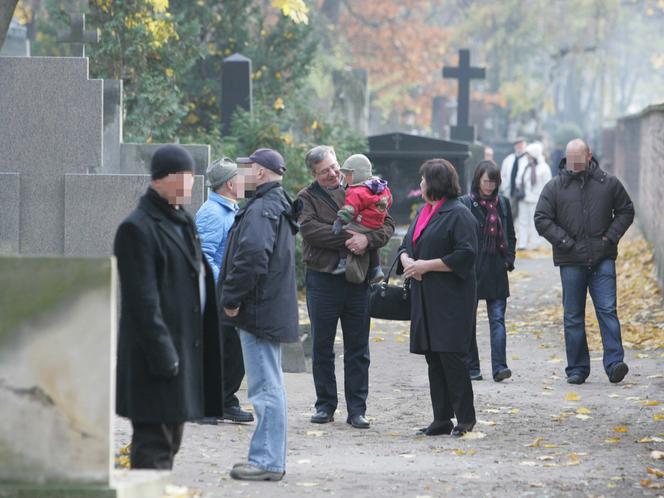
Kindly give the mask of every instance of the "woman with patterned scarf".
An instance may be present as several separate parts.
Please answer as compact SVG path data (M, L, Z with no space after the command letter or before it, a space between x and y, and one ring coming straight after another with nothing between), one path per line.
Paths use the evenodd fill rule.
M500 168L492 161L485 160L480 162L477 166L471 186L471 193L460 198L461 202L469 208L479 223L479 253L476 265L477 289L477 300L486 300L490 331L492 373L494 381L499 382L511 377L511 372L506 363L506 332L505 321L506 301L509 296L508 272L514 269L516 239L510 203L508 199L498 193L501 182ZM482 380L476 336L476 319L468 361L471 380Z

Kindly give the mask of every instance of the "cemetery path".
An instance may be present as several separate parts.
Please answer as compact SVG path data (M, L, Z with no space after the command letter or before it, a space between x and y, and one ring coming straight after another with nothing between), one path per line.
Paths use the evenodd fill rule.
M226 424L215 426L187 425L181 451L177 457L172 480L179 485L202 491L205 497L367 496L407 496L655 496L663 491L651 488L664 482L656 473L664 468L664 461L651 459L651 451L664 451L664 406L658 403L664 396L663 350L625 352L631 370L623 384L610 385L601 367L601 352L592 352L592 373L584 386L569 386L564 379L564 347L561 328L548 317L560 300L559 276L549 257L519 259L512 277L512 297L508 303L508 362L515 375L501 384L490 380L488 329L483 304L477 330L484 380L473 383L478 425L470 439L454 439L448 436L415 437L416 429L431 422L426 363L422 357L408 353L408 324L377 321L372 324L370 386L367 414L373 424L369 430L356 430L346 424L343 400L332 424L320 426L309 423L314 396L311 374L285 374L289 405L289 446L286 477L280 483L246 483L234 481L227 475L233 464L245 458L253 426ZM131 435L128 421L117 419L116 447L127 443ZM342 344L338 344L338 385L343 387ZM245 390L239 396L246 402Z

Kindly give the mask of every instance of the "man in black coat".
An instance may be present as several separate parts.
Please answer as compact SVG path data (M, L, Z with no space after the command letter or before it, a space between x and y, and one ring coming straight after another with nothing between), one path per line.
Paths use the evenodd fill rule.
M584 141L576 138L567 144L565 157L559 165L559 174L546 184L538 202L534 218L537 231L552 244L554 264L560 268L563 291L564 327L567 356L567 383L582 384L590 373L590 362L584 322L586 295L589 290L596 311L604 348L603 366L610 381L614 383L622 381L628 371L624 358L617 308L615 263L618 242L633 221L634 209L631 199L618 179L602 170Z
M131 468L171 469L181 441L184 422L205 417L223 417L222 358L219 322L212 271L202 254L193 218L181 206L190 202L193 183L193 160L185 149L176 145L165 145L156 150L151 163L152 184L141 198L138 207L122 222L116 234L114 248L119 271L121 294L121 312L118 345L117 374L117 414L131 419L133 430L131 452Z
M248 396L254 407L257 423L250 445L248 463L236 464L231 473L231 478L247 480L280 480L285 472L287 433L287 405L281 363L281 343L298 341L298 309L295 267L295 236L298 230L297 210L282 187L281 181L286 169L282 156L272 149L259 149L247 158L238 158L237 163L251 165L251 173L245 177L247 191L255 189L254 197L238 213L230 231L219 280L221 301L224 311L224 324L235 326L240 336L248 385Z

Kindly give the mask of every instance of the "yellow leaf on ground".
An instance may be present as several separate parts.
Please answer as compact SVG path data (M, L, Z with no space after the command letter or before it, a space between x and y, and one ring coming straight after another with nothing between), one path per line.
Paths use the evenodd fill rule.
M581 407L576 410L577 415L578 414L580 414L587 415L591 413L591 410L585 407Z
M657 406L661 404L660 401L652 400L643 400L641 403L645 406Z
M579 401L581 400L581 396L578 394L574 392L570 392L565 395L565 400L568 401Z
M648 474L654 475L659 478L664 477L664 471L661 470L656 468L651 467L647 467L646 470Z
M373 342L383 342L386 340L382 337L374 337L370 340Z
M536 448L540 447L544 439L543 437L537 437L533 442L525 446L528 447L532 447Z
M620 426L616 426L613 428L613 432L620 433L628 433L629 431L628 427L627 427L623 425L618 425Z
M547 449L556 448L559 446L557 444L547 443L545 444L543 444L542 447Z
M466 451L465 451L461 449L456 449L452 451L453 454L457 456L461 456L466 454Z
M661 414L654 414L653 416L653 420L656 421L660 421L664 420L664 413L659 413Z
M612 437L605 439L605 442L611 444L615 444L620 442L622 440L618 437Z
M568 456L568 460L567 464L568 466L572 466L579 465L581 462L579 457L577 453L570 453Z
M482 439L486 437L486 434L481 432L476 431L472 431L464 434L461 438L461 439L466 440L473 440Z

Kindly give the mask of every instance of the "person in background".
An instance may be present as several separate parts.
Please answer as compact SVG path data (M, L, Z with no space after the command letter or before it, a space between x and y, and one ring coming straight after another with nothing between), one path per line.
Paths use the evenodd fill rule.
M528 159L525 151L527 143L524 137L518 137L513 141L514 153L509 154L503 161L501 168L501 176L502 180L500 189L500 193L510 199L515 224L518 223L519 215L519 211L520 197L517 183L528 163Z
M537 231L552 244L554 265L559 266L563 290L564 332L567 357L567 382L571 384L583 384L590 373L590 361L585 328L585 309L587 293L589 292L595 308L604 350L603 367L611 383L621 382L629 370L624 360L620 323L617 314L616 269L615 261L618 253L618 243L633 221L635 213L631 199L619 180L601 169L587 144L582 139L574 139L567 144L565 157L559 165L559 174L546 184L538 202L534 218Z
M198 211L195 218L203 252L214 273L215 285L218 282L228 235L238 210L238 199L244 197L243 175L238 175L237 165L229 158L223 157L210 164L206 172L207 184L210 190L208 198ZM254 418L251 413L241 409L236 393L239 389L245 373L240 340L235 327L223 325L222 329L224 357L224 419L239 423L253 422ZM216 419L211 418L199 421L203 423L216 423Z
M420 167L422 179L420 186L425 204L411 224L400 248L398 271L410 280L411 310L410 335L410 352L424 355L428 365L428 372L434 419L428 427L422 429L417 433L429 436L444 434L460 436L473 429L476 422L472 387L467 364L467 357L470 347L476 303L475 262L478 250L477 223L471 213L458 199L460 188L457 172L449 162L443 159L431 159ZM451 422L456 416L456 426Z
M518 221L519 237L518 249L522 249L531 250L539 248L542 242L542 238L537 233L534 222L535 209L541 193L545 185L551 178L551 170L544 157L542 145L537 142L529 144L526 148L526 155L528 159L528 164L521 175L518 182L518 189L523 193L523 197L520 202L519 207L519 216Z
M501 182L500 168L492 161L481 161L477 166L471 185L470 193L461 197L460 201L470 210L477 220L479 229L478 235L479 251L476 266L477 288L477 300L486 300L487 314L489 320L492 374L494 381L500 382L511 377L512 373L507 364L506 353L506 337L505 316L507 299L510 295L508 273L514 269L516 239L510 203L507 198L499 193ZM476 315L475 315L469 360L470 375L472 380L482 380L476 335Z

